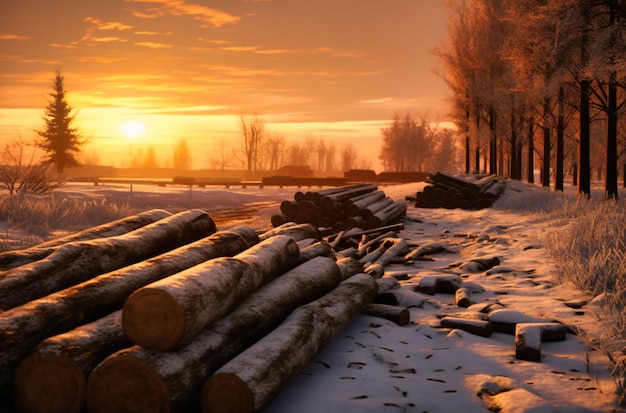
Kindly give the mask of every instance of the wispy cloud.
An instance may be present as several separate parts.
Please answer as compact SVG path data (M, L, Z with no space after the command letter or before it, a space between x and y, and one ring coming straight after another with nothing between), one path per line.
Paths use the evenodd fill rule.
M148 8L147 10L135 11L134 14L136 17L149 18L155 18L167 14L177 16L187 15L192 17L197 20L207 23L214 27L220 27L224 25L237 23L241 17L199 4L189 3L184 0L124 0L130 3L141 3L156 4L157 6Z
M94 29L99 30L129 30L133 29L133 26L129 25L119 22L103 22L96 18L90 17L86 17L84 20L93 24L94 25Z
M134 42L135 45L148 48L157 49L171 48L174 46L171 44L167 44L155 42Z
M0 33L0 40L26 40L32 38L29 36L14 34L4 33Z

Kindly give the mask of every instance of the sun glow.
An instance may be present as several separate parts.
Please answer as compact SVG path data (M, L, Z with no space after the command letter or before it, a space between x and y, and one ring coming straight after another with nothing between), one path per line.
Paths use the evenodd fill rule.
M120 132L125 136L129 138L135 139L140 137L145 134L147 129L143 123L139 121L135 120L131 120L123 123L120 127Z

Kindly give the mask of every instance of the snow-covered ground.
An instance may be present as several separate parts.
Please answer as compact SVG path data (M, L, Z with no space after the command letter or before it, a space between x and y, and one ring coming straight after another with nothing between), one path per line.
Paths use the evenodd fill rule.
M575 335L568 334L565 341L541 344L542 362L519 361L515 356L515 337L497 332L490 337L482 337L459 330L439 328L441 316L470 317L487 303L492 303L533 316L552 319L589 331L602 328L594 314L598 308L593 301L578 310L564 304L593 298L569 285L556 285L553 280L555 266L544 245L545 237L556 228L539 216L520 212L516 209L531 197L544 197L546 190L512 182L502 200L493 208L477 211L409 208L408 215L423 222L407 221L401 235L416 244L438 243L455 252L431 256L434 261L420 261L410 266L388 267L386 276L406 274L408 279L400 282L403 299L400 304L410 308L411 322L402 328L389 321L360 314L290 383L267 409L266 413L299 412L430 412L487 412L487 389L502 388L520 390L502 392L493 402L499 405L502 412L617 412L614 393L615 387L605 356L583 344ZM422 277L441 273L459 274L472 292L473 306L467 309L457 307L451 294L424 295L413 291ZM471 258L500 258L500 265L486 271L472 271ZM414 193L419 184L383 188L388 195L397 198Z
M411 322L402 327L384 319L361 315L352 320L278 396L267 409L265 413L448 412L488 412L488 398L504 412L565 412L570 413L622 411L615 404L615 385L605 356L587 346L575 335L569 333L565 341L541 343L541 362L522 361L515 358L515 336L499 333L484 338L460 330L439 328L442 316L474 317L488 303L531 316L554 319L578 329L601 333L602 327L594 313L600 309L590 295L579 291L571 285L559 285L554 282L556 267L545 246L546 237L558 229L542 215L519 209L532 198L539 210L543 199L554 195L539 187L511 182L504 196L493 208L477 211L409 208L405 229L399 234L413 245L439 244L450 251L430 256L433 260L387 267L386 277L395 276L400 280L401 305L410 308ZM292 198L297 188L231 188L197 189L190 194L181 189L158 189L182 196L207 196L207 211L240 207L246 203L255 205L248 216L238 216L236 224L244 223L255 228L267 228L271 215L278 212L278 202ZM423 276L457 273L472 292L473 307L457 308L452 294L427 295L413 291ZM424 184L381 186L386 194L396 199L415 194ZM487 271L470 264L472 259L497 257L501 263ZM588 302L580 308L572 308L564 303ZM234 223L226 221L217 228L224 229Z

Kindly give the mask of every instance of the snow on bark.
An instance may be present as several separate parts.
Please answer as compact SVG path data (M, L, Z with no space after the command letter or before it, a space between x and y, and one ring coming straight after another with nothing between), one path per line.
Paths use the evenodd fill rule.
M5 271L0 272L0 304L5 311L33 300L85 281L99 275L152 257L210 235L216 231L215 223L206 212L199 210L190 210L163 219L123 235L107 238L69 243L60 247L43 260L38 261Z
M6 386L20 358L28 354L43 340L53 335L70 330L121 308L128 296L141 287L213 258L224 256L231 256L243 251L258 241L256 234L250 227L236 227L225 231L221 231L203 239L144 261L101 275L83 283L27 303L0 314L0 389Z
M267 231L259 235L260 240L263 241L277 235L286 235L297 241L303 240L309 238L321 240L321 235L318 228L310 223L300 224L296 224L292 222L288 222L280 226Z
M340 284L340 271L333 259L326 257L316 257L288 271L255 291L235 309L203 330L187 344L173 351L159 352L136 346L113 354L94 370L88 381L87 402L90 412L95 413L147 411L186 411L191 396L197 394L204 380L222 365L274 329L296 308L319 298Z
M204 385L202 391L202 411L216 413L254 412L264 410L287 383L300 372L333 337L376 296L378 288L375 280L366 274L358 274L341 283L336 289L321 298L297 309L276 329L218 370Z
M251 293L295 264L299 257L299 248L293 239L285 235L279 235L267 239L237 255L233 258L218 258L199 265L139 289L130 296L124 305L123 326L126 333L133 342L147 348L161 351L170 350L186 342L208 325L228 313Z
M80 241L116 236L124 234L170 216L172 214L164 210L156 209L147 211L98 226L87 229L86 230L48 241L26 249L11 251L0 253L0 270L7 270L45 258L60 246L66 243Z

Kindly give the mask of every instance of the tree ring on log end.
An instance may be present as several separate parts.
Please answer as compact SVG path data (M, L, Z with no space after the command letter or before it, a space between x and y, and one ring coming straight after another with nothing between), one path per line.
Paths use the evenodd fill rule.
M122 311L122 321L124 332L132 342L151 350L166 351L176 346L183 335L184 329L184 310L176 300L167 292L161 289L145 287L135 291L127 300Z
M14 383L14 402L19 411L28 412L44 411L50 413L77 413L82 410L85 400L86 379L82 371L70 357L63 355L42 354L35 352L23 360L17 368Z
M141 360L131 356L121 355L108 358L97 367L90 376L87 386L87 408L90 413L133 412L146 412L163 413L170 412L171 397L167 386L159 374L149 365Z
M217 373L209 378L205 383L202 389L201 397L202 405L202 413L254 413L254 396L251 389L244 381L234 374L224 373Z

